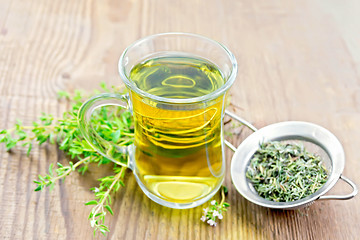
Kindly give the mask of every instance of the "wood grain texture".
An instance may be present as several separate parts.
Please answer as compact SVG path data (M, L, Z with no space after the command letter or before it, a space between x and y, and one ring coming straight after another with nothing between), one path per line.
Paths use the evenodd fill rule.
M260 127L280 121L293 120L309 121L323 126L335 134L343 144L346 154L345 175L360 185L360 160L359 153L360 131L360 2L355 0L344 1L326 0L285 1L215 0L174 1L156 0L50 0L0 0L0 129L9 128L19 119L28 125L43 111L59 117L68 106L55 98L58 90L72 91L77 88L91 90L97 87L101 81L121 85L117 70L117 61L124 48L137 39L155 33L173 31L193 32L212 38L228 46L236 56L240 67L237 80L231 90L233 111ZM229 188L228 201L231 205L230 211L216 228L209 227L200 221L202 207L186 210L178 210L161 207L147 198L137 185L133 176L128 172L125 180L126 188L114 197L114 216L106 218L111 230L106 239L359 239L360 197L347 201L319 201L307 208L299 211L276 211L262 208L248 202L237 193L230 180L229 170L232 154L229 149L226 154L227 172L225 183ZM103 239L99 234L94 238L87 217L91 208L83 204L94 197L89 188L97 185L97 178L110 170L93 168L84 176L73 174L57 185L53 191L34 192L33 181L37 175L46 173L49 163L66 162L65 156L53 146L35 147L30 157L26 157L26 150L19 148L8 154L0 144L0 239ZM237 145L251 132L244 130L230 140ZM351 191L345 184L338 183L332 193L343 193Z

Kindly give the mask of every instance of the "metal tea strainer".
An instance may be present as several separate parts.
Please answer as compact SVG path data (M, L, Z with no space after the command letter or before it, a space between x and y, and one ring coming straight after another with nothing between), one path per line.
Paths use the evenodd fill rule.
M344 200L353 198L358 192L356 185L350 180L342 175L345 163L345 156L343 148L338 139L330 132L326 129L322 127L312 123L296 121L289 121L272 124L258 130L252 125L246 121L232 113L226 110L225 113L230 117L235 119L254 131L254 132L242 142L237 149L227 141L224 142L228 146L235 152L232 159L231 166L231 176L234 186L241 195L248 200L260 206L277 209L294 209L304 207L311 204L316 200L334 199L339 200ZM322 159L324 164L328 171L328 178L323 187L311 195L299 200L288 202L274 202L263 198L258 195L251 182L249 182L245 175L252 156L259 149L259 144L267 141L276 141L296 143L301 143L309 152L319 155ZM345 195L325 195L336 183L340 178L352 187L352 193Z

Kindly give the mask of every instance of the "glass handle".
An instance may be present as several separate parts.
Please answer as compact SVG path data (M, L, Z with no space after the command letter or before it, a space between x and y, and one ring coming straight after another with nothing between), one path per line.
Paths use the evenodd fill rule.
M131 111L131 104L129 100L129 96L127 95L105 93L103 94L99 94L88 100L82 105L79 111L78 118L78 126L80 131L86 140L98 153L114 162L119 165L132 169L132 157L133 153L134 145L132 144L128 146L119 146L113 143L102 138L93 128L91 124L91 117L94 110L101 107L106 106L112 105L118 106Z

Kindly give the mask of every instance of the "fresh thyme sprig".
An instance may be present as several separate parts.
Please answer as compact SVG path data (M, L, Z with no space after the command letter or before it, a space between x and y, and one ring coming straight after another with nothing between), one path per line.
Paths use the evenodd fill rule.
M127 167L121 167L115 166L114 168L115 176L109 176L99 179L100 183L99 188L95 187L90 190L94 191L96 200L89 201L84 205L95 205L92 210L89 216L91 226L94 228L94 236L98 230L105 235L109 231L108 227L104 224L106 212L105 209L113 216L113 211L110 206L111 204L111 197L110 193L114 193L118 191L121 186L125 186L123 182L124 174Z
M27 155L29 155L35 141L39 146L46 142L58 145L59 149L64 151L70 158L68 165L64 165L58 162L55 169L53 164L50 164L47 175L39 175L37 180L33 181L37 186L34 191L39 191L49 186L50 190L55 186L56 181L63 179L76 170L83 174L87 171L89 164L94 163L99 165L112 163L110 160L97 153L84 139L78 129L77 120L78 111L85 99L82 92L76 90L73 96L65 91L60 91L58 95L60 99L65 99L71 103L71 107L69 111L65 111L61 119L55 119L52 115L44 114L39 118L39 122L35 122L30 126L25 126L18 120L14 127L10 129L0 130L0 142L4 143L7 151L11 151L15 147L20 144L24 147L27 147ZM132 118L129 112L118 110L111 111L103 107L98 112L94 112L91 124L105 140L112 141L117 144L125 146L132 143L134 134ZM99 187L91 188L95 193L95 200L87 202L86 205L95 205L89 216L91 226L94 228L94 234L98 231L105 235L109 230L104 224L106 211L113 215L111 207L111 195L124 185L123 180L126 167L114 165L114 172L115 176L112 175L99 179L100 183ZM107 92L119 92L119 89L114 88L111 90L101 83L101 87ZM127 163L126 155L120 161Z
M53 171L53 164L51 163L49 167L49 173L44 176L39 175L38 177L40 181L36 181L35 179L34 183L38 185L35 191L39 191L46 187L50 186L51 191L54 187L56 181L62 179L64 180L66 176L70 174L71 172L75 171L76 168L82 164L84 164L90 162L90 156L85 158L84 158L74 164L70 161L68 166L64 166L60 163L58 161L57 166L58 167L55 171L57 175L58 176L54 176Z
M229 203L225 202L225 195L226 195L228 191L226 187L225 186L221 186L220 195L221 193L221 201L219 204L216 200L212 200L209 207L203 209L203 216L199 219L204 222L206 221L210 226L214 226L214 228L217 224L216 220L219 219L219 220L223 219L223 213L228 210L227 209L230 205Z
M273 142L262 143L251 159L246 175L260 196L266 199L277 202L287 202L301 199L312 194L322 187L327 179L327 171L319 156L310 153L301 145L271 141Z

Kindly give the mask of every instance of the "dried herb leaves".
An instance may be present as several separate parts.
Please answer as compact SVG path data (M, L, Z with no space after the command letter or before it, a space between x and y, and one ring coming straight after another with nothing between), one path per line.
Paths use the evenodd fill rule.
M273 141L260 144L260 148L256 151L251 160L246 173L246 177L251 181L258 194L265 199L277 202L288 202L302 199L312 194L322 187L328 178L328 173L319 156L310 153L301 145Z

